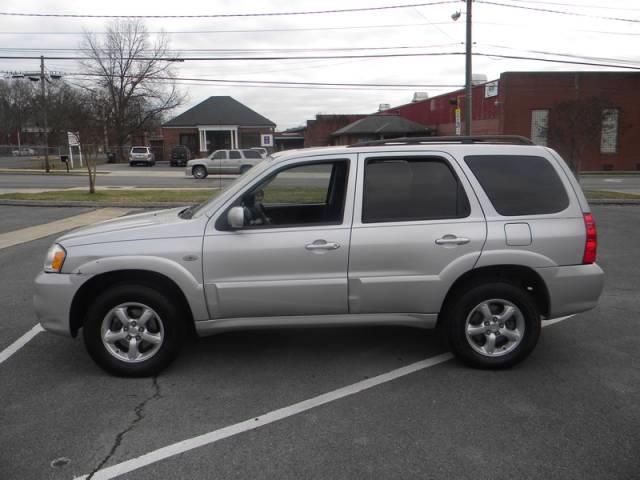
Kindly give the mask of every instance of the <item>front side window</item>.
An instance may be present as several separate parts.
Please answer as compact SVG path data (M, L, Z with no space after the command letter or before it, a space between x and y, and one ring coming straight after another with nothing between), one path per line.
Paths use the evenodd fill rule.
M447 219L468 217L470 213L469 201L459 180L444 159L436 158L397 157L393 158L367 159L365 166L362 223Z
M338 225L342 223L347 189L349 165L349 160L334 160L284 168L249 189L234 205L243 207L245 219L245 228L269 228L299 226ZM226 215L222 215L219 228L226 229Z
M236 150L233 150L229 151L229 158L232 159L240 159L242 158L240 152Z
M220 150L215 152L214 152L210 159L212 159L216 160L217 159L227 159L227 152L224 150Z
M570 203L564 187L553 166L544 157L524 155L473 155L465 157L465 161L477 179L492 203L498 214L505 216L512 216L557 213L567 208Z

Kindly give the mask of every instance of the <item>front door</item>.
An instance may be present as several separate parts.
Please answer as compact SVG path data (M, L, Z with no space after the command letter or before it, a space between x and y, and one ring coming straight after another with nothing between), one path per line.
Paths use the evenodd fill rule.
M486 225L483 213L465 177L454 159L438 153L432 155L387 152L383 154L359 155L359 177L364 179L358 185L352 234L349 273L349 297L351 313L437 313L448 288L455 279L473 267L480 255L486 236Z
M209 311L213 318L340 314L348 313L347 286L347 272L355 174L355 155L346 155L339 158L320 157L303 161L289 161L274 173L266 174L231 201L209 222L204 240L203 254L205 287ZM232 230L226 220L228 210L234 206L241 206L245 213L245 227Z

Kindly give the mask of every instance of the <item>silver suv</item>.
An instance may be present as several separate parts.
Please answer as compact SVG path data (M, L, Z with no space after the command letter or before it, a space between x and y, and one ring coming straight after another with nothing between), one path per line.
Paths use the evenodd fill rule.
M300 150L276 154L245 173L216 197L197 206L133 215L76 230L57 239L47 254L44 270L36 279L34 303L38 318L46 330L75 337L81 329L88 352L98 364L110 372L130 376L154 375L170 363L189 330L205 336L226 330L271 327L339 325L401 325L441 329L455 355L472 365L487 368L508 367L525 358L535 348L542 321L594 308L603 289L603 273L596 263L597 231L588 204L574 176L556 152L519 137L460 137L395 140L343 147Z
M133 167L134 165L139 164L151 166L155 165L155 156L150 147L142 146L135 146L131 148L129 159L129 165Z
M263 160L264 156L258 151L254 149L232 149L230 150L217 150L213 152L206 158L192 160L188 162L185 171L185 176L192 176L197 179L202 179L207 177L209 173L230 174L242 174Z

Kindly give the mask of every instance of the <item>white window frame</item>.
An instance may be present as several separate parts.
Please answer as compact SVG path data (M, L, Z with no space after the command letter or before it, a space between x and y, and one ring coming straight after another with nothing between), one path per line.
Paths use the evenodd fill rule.
M549 109L531 109L531 139L534 144L544 146L548 145L549 112Z

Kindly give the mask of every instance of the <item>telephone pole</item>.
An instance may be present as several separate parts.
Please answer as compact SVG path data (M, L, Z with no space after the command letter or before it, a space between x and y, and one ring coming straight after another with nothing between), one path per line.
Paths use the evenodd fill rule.
M472 0L466 0L466 49L465 58L466 62L465 71L465 106L464 125L465 135L472 135Z
M44 65L44 56L40 56L41 61L40 66L40 76L41 92L43 111L44 136L45 144L45 170L48 174L50 171L48 144L48 130L47 107L46 90L45 81L46 81Z

